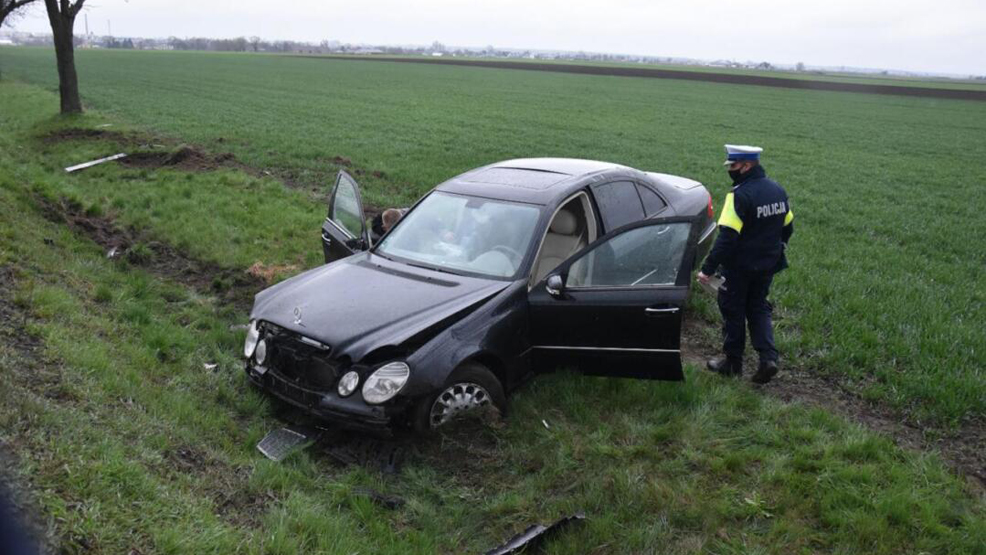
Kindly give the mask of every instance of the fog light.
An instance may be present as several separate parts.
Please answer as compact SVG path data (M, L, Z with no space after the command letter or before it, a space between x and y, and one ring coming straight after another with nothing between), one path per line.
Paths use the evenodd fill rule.
M266 352L267 348L265 340L260 340L255 348L254 357L258 365L263 365L266 359Z
M359 377L358 373L354 371L350 371L341 378L338 385L338 394L342 397L346 397L352 394L356 389L359 383Z
M380 404L394 397L405 384L409 376L409 368L407 364L402 362L392 362L381 367L371 374L364 383L362 391L364 400L370 404Z

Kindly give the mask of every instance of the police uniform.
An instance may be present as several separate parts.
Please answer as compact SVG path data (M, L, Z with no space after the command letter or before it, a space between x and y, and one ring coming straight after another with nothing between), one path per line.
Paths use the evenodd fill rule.
M745 346L745 328L748 323L752 344L760 358L760 366L753 380L764 384L776 373L778 357L774 342L771 317L772 307L767 298L774 274L787 267L785 249L793 231L793 215L785 189L768 178L759 163L736 179L733 187L726 197L718 223L719 233L715 243L702 268L703 274L712 275L721 267L725 281L718 294L718 303L723 319L723 349L726 359L710 363L710 368L723 374L738 375L742 373L742 359ZM759 161L761 148L726 144L727 156L726 165L744 161Z

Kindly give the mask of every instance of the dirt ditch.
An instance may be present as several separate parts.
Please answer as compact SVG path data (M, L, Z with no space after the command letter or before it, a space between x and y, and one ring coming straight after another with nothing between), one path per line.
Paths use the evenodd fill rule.
M129 167L154 169L170 167L187 171L212 171L222 168L246 168L238 162L232 153L223 153L216 155L211 155L190 146L183 146L173 151L139 151L131 153L119 161L123 165Z
M908 421L904 416L880 404L867 401L851 390L848 383L835 377L820 375L795 366L782 365L781 372L770 383L755 387L762 392L786 402L799 402L834 412L871 430L889 437L900 447L912 451L938 452L948 466L967 479L967 483L975 490L986 494L986 422L967 422L957 430L949 431ZM718 355L719 345L710 343L701 329L709 324L694 319L686 320L682 342L682 352L684 360L704 369L707 359ZM747 380L758 362L749 353L744 365Z
M242 270L227 268L195 259L167 244L156 240L137 230L120 228L107 216L87 215L80 205L65 201L55 202L38 196L38 201L44 216L50 221L66 225L74 231L89 238L104 249L107 256L144 269L157 276L183 284L204 294L215 295L224 303L229 304L244 312L251 308L254 295L267 285L261 277Z

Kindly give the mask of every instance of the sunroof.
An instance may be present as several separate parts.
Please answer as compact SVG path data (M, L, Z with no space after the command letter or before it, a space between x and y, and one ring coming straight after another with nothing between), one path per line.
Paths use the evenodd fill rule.
M545 189L569 177L567 174L518 168L495 167L484 170L468 177L467 181L473 182L513 186L538 190Z

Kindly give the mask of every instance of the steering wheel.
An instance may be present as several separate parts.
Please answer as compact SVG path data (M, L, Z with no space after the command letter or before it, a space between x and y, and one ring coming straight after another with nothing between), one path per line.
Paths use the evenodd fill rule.
M519 265L523 257L519 252L512 248L506 245L498 245L494 247L493 246L492 251L501 252L510 258L515 267Z

